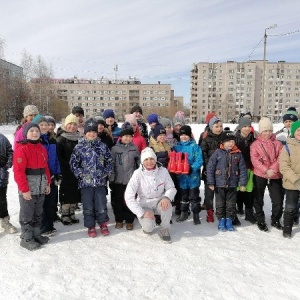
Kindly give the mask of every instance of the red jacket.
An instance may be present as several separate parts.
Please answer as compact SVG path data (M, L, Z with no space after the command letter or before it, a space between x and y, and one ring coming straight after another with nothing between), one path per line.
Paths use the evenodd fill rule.
M282 148L282 143L279 141L277 141L274 133L271 138L268 140L261 139L260 135L252 144L250 148L251 161L253 165L253 173L258 176L265 178L269 178L266 176L266 172L269 168L275 171L274 176L270 179L278 179L283 177L279 171L279 155Z
M18 186L18 189L23 193L30 191L26 174L26 169L37 169L44 168L46 177L47 177L48 185L51 183L50 174L48 166L48 157L46 149L39 143L35 144L29 143L23 144L18 144L15 150L13 158L13 164L14 178Z
M146 148L146 142L144 138L145 137L142 137L140 133L138 128L137 128L135 133L134 134L132 142L135 144L139 151L140 154L142 150Z

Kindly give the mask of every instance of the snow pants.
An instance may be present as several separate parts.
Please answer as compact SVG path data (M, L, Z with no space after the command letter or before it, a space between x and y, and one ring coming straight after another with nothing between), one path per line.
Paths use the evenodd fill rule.
M201 198L199 196L199 189L197 186L196 188L188 189L180 189L181 199L181 211L186 212L188 212L190 204L191 204L191 211L196 214L200 213L201 208L200 205Z
M0 187L0 218L4 218L8 216L7 201L7 186L3 187Z
M236 199L237 189L235 188L228 188L217 187L215 188L216 202L216 215L218 219L219 220L223 218L229 218L233 220L234 220L236 213Z

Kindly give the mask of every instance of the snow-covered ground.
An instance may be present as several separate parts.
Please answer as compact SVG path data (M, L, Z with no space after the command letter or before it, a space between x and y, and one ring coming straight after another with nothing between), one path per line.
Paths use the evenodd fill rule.
M111 234L105 237L99 236L94 239L87 237L87 230L83 227L82 212L76 212L82 222L71 226L64 226L60 223L56 223L57 233L43 249L33 252L21 248L19 234L11 235L0 232L0 299L252 299L300 299L300 286L298 282L300 275L300 228L293 228L293 239L283 239L281 231L271 228L268 233L259 231L256 225L252 225L241 218L242 226L235 231L222 233L217 231L217 223L207 224L205 218L205 212L201 212L201 225L195 226L191 219L181 224L173 222L172 229L172 244L163 244L155 231L150 237L143 234L136 220L134 231L118 230L114 228L114 219L110 206L109 213L111 220L109 227ZM19 206L16 185L11 174L8 190L9 211L12 223L20 229L18 221ZM1 126L0 131L12 141L13 126ZM270 223L270 198L266 193L265 203L266 221ZM197 140L205 125L192 125L194 134ZM274 126L276 131L282 127L282 123ZM230 124L232 130L236 125Z

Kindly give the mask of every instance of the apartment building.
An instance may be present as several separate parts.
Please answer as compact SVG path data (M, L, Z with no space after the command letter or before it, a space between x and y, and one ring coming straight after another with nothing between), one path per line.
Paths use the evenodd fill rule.
M183 98L177 97L175 102L174 99L174 92L170 84L143 84L135 78L130 78L127 80L113 80L102 78L97 80L85 79L79 79L75 77L71 79L53 79L52 82L54 84L60 99L68 102L70 109L75 106L81 106L85 112L86 118L101 114L104 110L109 108L115 111L117 119L122 120L125 113L129 113L131 108L135 105L140 105L143 110L150 113L159 109L166 111L183 103Z
M0 59L0 75L3 76L7 76L19 78L23 78L23 68L14 64L9 62L2 59Z
M194 65L191 71L191 102L190 113L192 122L204 122L207 113L213 111L226 122L238 118L241 112L252 112L257 119L263 114L269 117L275 122L280 121L288 107L294 106L299 110L300 90L300 63L289 63L284 61L272 62L266 62L265 67L265 81L264 98L263 95L263 86L264 62L259 60L255 61L242 62L228 61L224 63L218 63L200 62ZM262 111L262 102L264 107Z

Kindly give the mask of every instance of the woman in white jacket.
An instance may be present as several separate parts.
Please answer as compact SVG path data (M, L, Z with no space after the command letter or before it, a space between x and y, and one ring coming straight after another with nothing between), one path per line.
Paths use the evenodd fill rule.
M173 201L176 191L174 184L166 168L157 165L157 158L152 148L146 147L141 153L141 166L133 174L127 186L125 193L125 200L128 207L138 218L144 232L147 234L151 233L156 225L154 214L157 214L161 216L161 227L159 231L159 235L164 242L171 242L170 232L169 234L171 215L172 217L172 208L171 201Z

